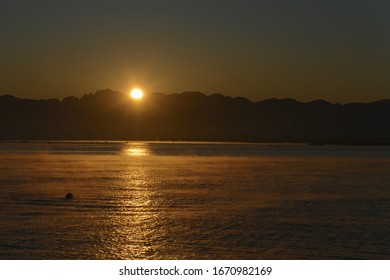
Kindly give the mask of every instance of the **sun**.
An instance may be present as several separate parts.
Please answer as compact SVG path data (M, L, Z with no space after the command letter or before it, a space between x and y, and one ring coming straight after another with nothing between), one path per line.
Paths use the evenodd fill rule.
M136 99L142 99L143 95L143 94L142 90L138 88L135 88L131 90L130 94L131 98Z

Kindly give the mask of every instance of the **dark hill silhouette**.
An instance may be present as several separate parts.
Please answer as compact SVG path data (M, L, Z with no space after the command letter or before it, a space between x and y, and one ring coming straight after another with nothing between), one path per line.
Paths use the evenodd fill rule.
M148 94L143 100L130 100L129 95L109 90L104 90L81 97L66 97L61 101L57 99L39 100L21 99L8 95L0 96L0 139L5 140L134 140L194 140L217 141L270 141L357 144L390 144L390 99L369 103L332 104L322 100L304 103L291 99L270 99L254 103L242 97L233 98L217 94L207 96L198 92L187 92L167 95L159 93Z

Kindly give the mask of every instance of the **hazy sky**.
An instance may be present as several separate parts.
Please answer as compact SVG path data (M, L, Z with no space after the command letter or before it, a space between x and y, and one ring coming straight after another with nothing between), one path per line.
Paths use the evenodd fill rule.
M244 96L254 101L275 97L280 98L293 98L303 101L325 99L334 102L367 101L390 98L390 1L386 0L317 0L236 0L206 0L189 1L183 0L69 1L38 1L0 0L0 94L11 94L19 97L38 98L62 98L69 95L79 96L105 88L127 92L133 85L138 85L148 91L169 93L193 90L210 94L216 92L232 96Z

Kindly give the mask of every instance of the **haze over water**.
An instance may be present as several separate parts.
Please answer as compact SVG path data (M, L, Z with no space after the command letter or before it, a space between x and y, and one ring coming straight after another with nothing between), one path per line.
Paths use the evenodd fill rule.
M29 143L0 143L0 259L341 259L390 259L390 147L368 146L316 146L288 144L195 143L187 142L51 142L33 142ZM71 201L63 199L69 191L75 196Z

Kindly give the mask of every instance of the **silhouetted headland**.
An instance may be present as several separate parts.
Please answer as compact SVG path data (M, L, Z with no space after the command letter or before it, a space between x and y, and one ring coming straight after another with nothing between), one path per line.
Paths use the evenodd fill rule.
M233 98L217 94L207 96L198 92L189 92L167 95L159 93L148 94L143 100L131 100L127 94L107 90L103 90L80 98L69 96L61 101L57 99L40 100L22 99L9 95L0 96L0 139L5 140L174 140L219 141L282 142L294 142L348 144L390 144L390 99L369 103L334 104L321 100L304 103L291 99L270 99L254 103L242 97Z

